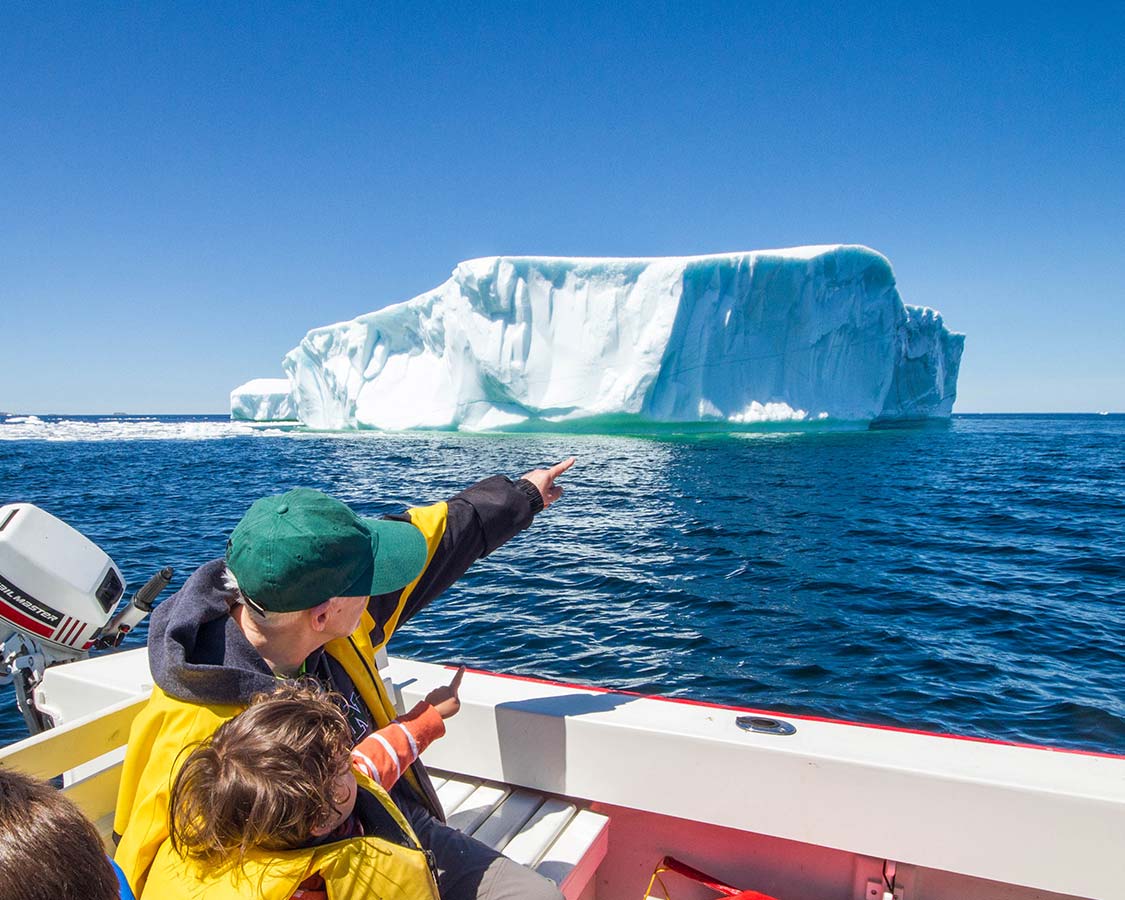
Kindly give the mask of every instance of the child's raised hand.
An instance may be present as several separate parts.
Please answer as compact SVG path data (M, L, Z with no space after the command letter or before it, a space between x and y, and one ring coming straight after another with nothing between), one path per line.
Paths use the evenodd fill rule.
M458 694L461 681L466 667L462 665L458 669L449 685L436 688L427 694L425 701L434 707L443 719L448 719L457 713L461 706Z

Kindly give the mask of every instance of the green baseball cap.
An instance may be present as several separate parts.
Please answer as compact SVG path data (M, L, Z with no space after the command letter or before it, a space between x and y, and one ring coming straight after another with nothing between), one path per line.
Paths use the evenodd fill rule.
M256 500L235 528L228 542L226 560L244 595L257 607L267 611L282 612L308 609L336 596L373 596L397 590L412 582L424 568L427 556L427 543L420 530L408 522L362 518L342 502L314 489L298 488L281 495Z

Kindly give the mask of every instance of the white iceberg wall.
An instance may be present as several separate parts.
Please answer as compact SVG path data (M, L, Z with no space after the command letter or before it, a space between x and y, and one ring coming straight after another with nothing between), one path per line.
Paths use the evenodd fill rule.
M616 413L643 414L646 394L656 376L674 323L681 268L660 262L488 259L459 264L446 288L453 288L453 299L446 307L446 348L454 360L459 401L452 421L470 427L535 418L554 420Z
M289 379L262 379L252 380L234 389L230 396L231 419L250 421L284 421L297 419L297 406L292 397Z
M777 412L787 406L790 418L871 419L878 413L892 376L894 358L888 351L902 307L889 265L883 257L865 249L840 247L757 253L717 260L707 257L685 265L678 319L646 415L659 420L713 419L740 422L779 418Z
M952 333L944 325L941 315L932 309L921 307L905 307L905 316L898 326L897 355L892 383L887 394L879 419L898 420L950 416L956 396L957 377L964 344L964 335Z
M963 338L949 333L935 313L903 306L887 259L865 247L831 246L683 258L617 259L486 258L460 263L445 284L409 301L311 332L284 360L302 422L316 428L491 428L623 414L650 421L711 421L733 423L828 418L855 421L892 417L949 416Z

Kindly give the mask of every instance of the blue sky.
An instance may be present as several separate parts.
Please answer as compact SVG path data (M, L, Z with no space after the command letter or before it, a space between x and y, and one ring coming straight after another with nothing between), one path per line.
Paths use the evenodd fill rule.
M967 340L956 411L1125 411L1125 14L1110 6L847 4L293 4L0 4L0 410L19 412L227 412L229 389L253 377L280 377L280 359L310 328L355 316L437 286L460 259L497 254L642 256L689 254L837 242L867 244L891 258L905 302L935 307Z

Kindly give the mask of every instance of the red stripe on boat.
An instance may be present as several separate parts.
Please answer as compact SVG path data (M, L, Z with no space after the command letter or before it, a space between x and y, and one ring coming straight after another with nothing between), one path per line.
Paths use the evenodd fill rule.
M889 725L862 723L815 716L739 707L691 699L646 694L597 686L583 685L533 677L471 669L466 669L470 673L599 693L611 693L663 702L716 709L759 716L821 723L955 740L1053 752L1116 759L1125 759L1125 755L1107 752L1058 747L964 735L947 734Z

